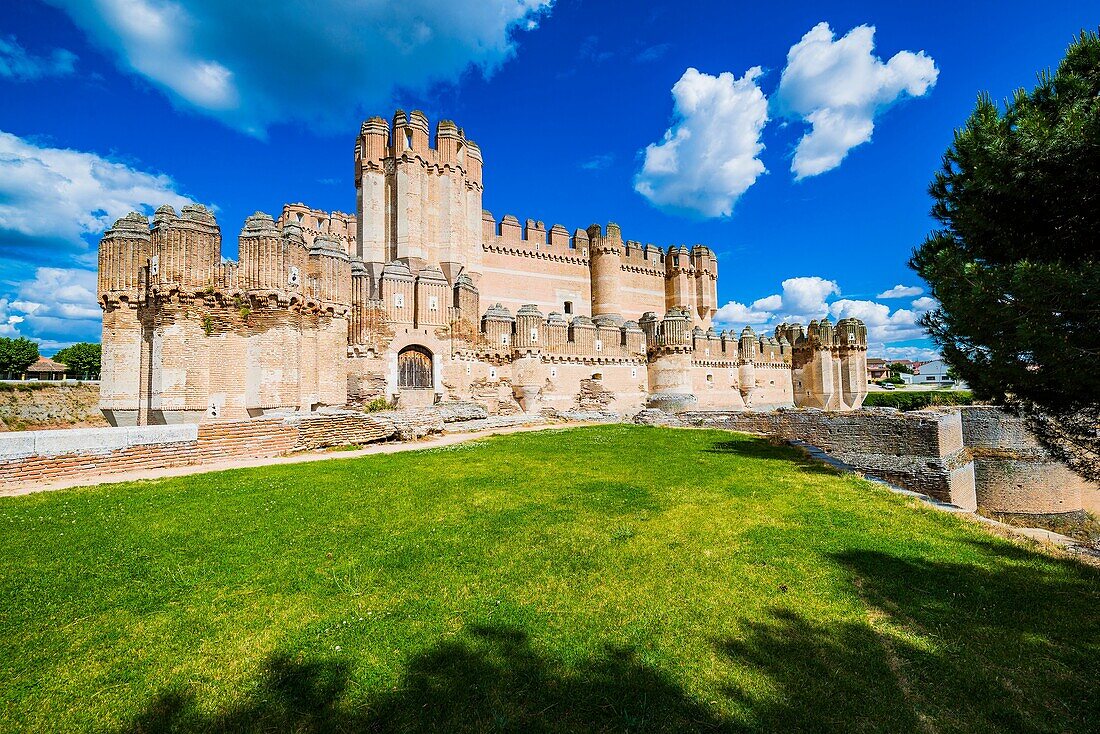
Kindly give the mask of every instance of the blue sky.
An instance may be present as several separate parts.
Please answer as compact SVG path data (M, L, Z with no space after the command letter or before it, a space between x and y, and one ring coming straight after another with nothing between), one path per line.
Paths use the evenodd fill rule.
M216 207L228 257L235 256L236 235L247 214L299 200L320 209L354 211L351 150L360 119L401 107L455 120L484 151L487 210L576 227L617 220L628 238L663 244L704 242L720 253L719 320L734 329L749 321L761 329L786 317L859 316L868 321L875 355L923 357L930 351L914 321L932 303L904 263L932 225L926 188L956 127L964 121L980 90L1002 99L1019 86L1033 86L1036 71L1056 65L1075 32L1100 25L1100 7L1085 2L857 3L620 3L571 0L469 0L354 3L335 1L228 3L211 0L25 0L7 7L0 23L0 268L0 335L24 335L39 341L45 354L76 340L99 340L94 289L95 245L104 227L130 209L197 201Z

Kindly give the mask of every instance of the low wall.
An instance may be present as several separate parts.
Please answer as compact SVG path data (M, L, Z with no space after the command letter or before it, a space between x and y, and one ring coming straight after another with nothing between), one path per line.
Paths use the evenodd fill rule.
M1081 477L1051 456L1026 428L1020 418L992 406L967 406L960 408L964 441L974 459L978 505L984 510L1007 514L1061 516L1080 514L1083 508L1095 510L1100 488Z
M847 412L830 412L814 409L792 409L763 413L698 410L674 415L648 410L639 415L636 421L651 424L710 427L756 433L812 444L864 473L963 507L988 513L1033 516L1073 516L1100 510L1100 487L1080 477L1045 451L1019 418L992 406L964 406L905 412L887 408L873 408Z
M367 413L344 411L191 424L34 431L0 433L0 489L17 489L62 479L98 478L106 475L147 469L213 463L230 459L275 457L298 451L345 445L358 445L390 439L410 440L441 431L448 420L484 417L483 411L453 406L445 408Z
M969 510L977 509L974 466L964 445L961 415L956 411L918 411L903 413L890 409L870 409L846 412L830 412L814 409L791 409L764 413L712 411L688 411L675 416L682 425L711 427L776 436L788 440L796 439L815 445L862 472Z

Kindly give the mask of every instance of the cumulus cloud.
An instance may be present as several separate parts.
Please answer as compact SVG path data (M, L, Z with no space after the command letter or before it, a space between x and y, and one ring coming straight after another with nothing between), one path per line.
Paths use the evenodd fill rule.
M307 5L291 0L267 0L259 13L255 4L214 0L48 0L63 9L94 41L118 59L120 65L152 81L176 102L215 117L240 130L260 136L271 123L290 120L329 126L345 125L353 116L391 105L395 90L424 90L438 82L454 81L472 67L488 75L514 52L514 31L533 29L551 0L449 0L379 0L375 2L315 0Z
M894 308L878 301L841 298L841 288L836 281L816 276L806 276L783 280L780 292L747 303L730 300L718 310L714 320L717 328L738 331L745 325L751 325L760 333L767 333L782 322L807 324L812 320L829 316L834 323L844 318L859 318L867 325L869 350L873 356L887 354L897 358L917 358L936 353L931 348L910 342L927 340L927 336L917 322L922 312L936 305L935 299L926 297L914 300L911 308Z
M101 310L96 301L97 279L95 271L81 268L37 267L32 278L19 284L16 297L12 299L0 299L0 335L4 330L5 317L12 332L31 338L43 345L62 346L84 340L98 340L101 324Z
M95 271L67 265L94 263L96 253L92 243L113 221L131 211L149 211L165 202L178 208L191 202L168 176L143 171L89 152L44 146L0 130L0 258L7 266L8 288L0 287L0 335L24 335L52 348L83 340L97 340L100 328L100 311L96 303ZM34 267L48 261L51 267Z
M24 319L23 317L13 313L8 298L0 298L0 337L15 337L19 336L18 326Z
M900 51L884 64L874 53L874 26L860 25L838 40L829 25L822 21L808 32L790 49L774 101L779 113L791 119L801 119L812 127L798 142L791 168L797 179L821 174L838 166L850 149L871 139L875 117L904 96L919 97L927 93L936 82L939 73L934 61L923 52Z
M635 189L660 209L690 213L706 217L730 216L736 200L767 170L758 156L764 147L760 140L761 131L768 119L767 99L755 80L763 73L760 67L754 67L738 78L728 71L714 77L689 67L672 89L675 120L660 142L651 144L645 149L644 162L634 181Z
M168 176L140 171L88 152L41 146L0 130L0 256L40 262L44 252L73 254L86 250L88 246L83 237L103 232L116 219L133 210L148 210L165 203L178 207L191 202L188 198L178 193L174 182Z
M926 336L923 330L917 323L918 313L909 309L898 309L891 311L889 306L874 301L841 299L830 304L829 311L835 321L844 318L859 318L867 325L869 341L886 343L919 339Z
M807 323L811 319L819 319L829 313L829 306L825 300L831 296L840 294L840 287L835 281L813 276L786 279L781 283L781 293L761 298L747 305L732 300L718 309L714 321L726 328L739 328L745 325L776 325L782 321Z
M923 292L922 288L915 286L906 286L899 284L875 296L881 299L888 299L920 296Z
M931 310L936 308L939 306L939 302L934 298L925 296L912 301L911 305L913 309L922 312Z
M0 37L0 77L22 81L30 81L49 77L66 76L73 73L77 56L66 49L53 49L48 56L37 56L28 52L13 35L5 38Z

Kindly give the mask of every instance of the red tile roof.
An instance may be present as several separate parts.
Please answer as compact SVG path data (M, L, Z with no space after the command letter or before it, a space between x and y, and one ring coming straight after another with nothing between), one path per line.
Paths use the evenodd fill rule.
M66 373L68 369L66 365L54 361L48 358L39 356L41 357L25 371L29 374L42 373Z

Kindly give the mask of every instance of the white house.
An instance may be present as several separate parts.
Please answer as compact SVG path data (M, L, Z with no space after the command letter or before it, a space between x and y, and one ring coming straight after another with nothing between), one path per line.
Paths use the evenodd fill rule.
M957 382L948 375L949 366L941 359L937 359L914 367L914 374L901 374L901 377L906 384L936 386L953 385ZM956 386L965 387L961 382Z

